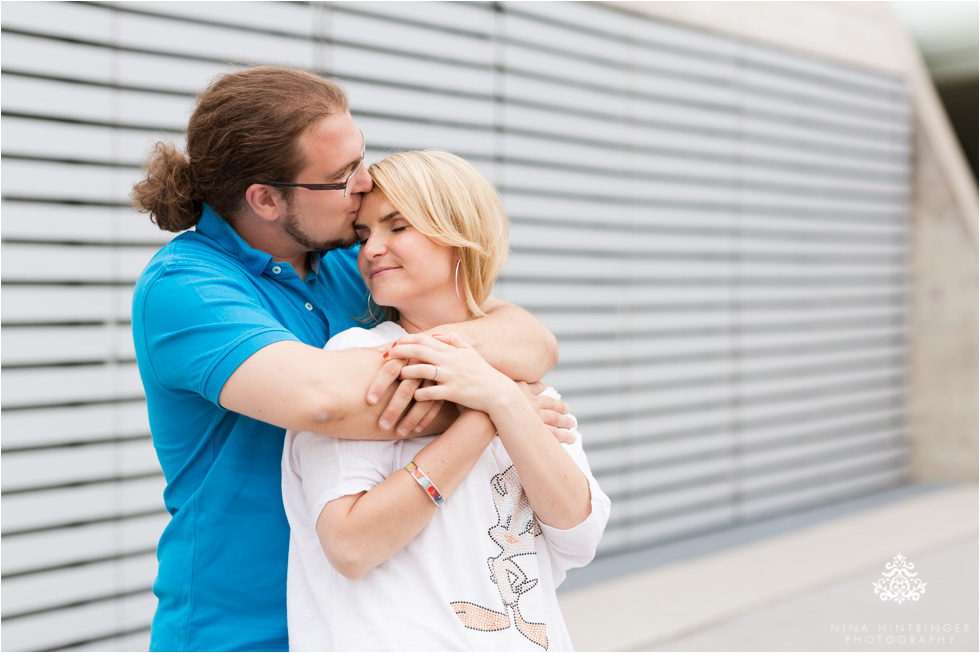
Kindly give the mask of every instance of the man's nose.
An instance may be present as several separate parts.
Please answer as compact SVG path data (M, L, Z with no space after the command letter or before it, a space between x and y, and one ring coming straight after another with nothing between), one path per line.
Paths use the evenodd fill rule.
M355 193L366 193L371 191L373 187L373 182L367 170L367 166L362 164L355 174L355 177L352 192Z

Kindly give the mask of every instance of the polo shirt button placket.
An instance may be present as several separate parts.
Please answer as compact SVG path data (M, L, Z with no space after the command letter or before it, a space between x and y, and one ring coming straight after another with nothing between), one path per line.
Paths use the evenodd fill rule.
M272 268L272 272L277 275L281 273L282 269L280 266L273 266Z

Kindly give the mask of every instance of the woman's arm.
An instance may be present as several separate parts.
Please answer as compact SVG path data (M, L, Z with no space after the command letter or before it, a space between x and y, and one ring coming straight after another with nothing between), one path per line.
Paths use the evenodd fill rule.
M484 305L486 316L461 323L443 325L432 331L439 333L458 333L479 352L484 359L507 376L518 381L536 381L545 375L558 361L558 346L554 336L528 312L521 308L491 297ZM422 402L417 403L402 417L402 412L409 403L418 387L418 380L404 379L397 384L397 390L387 408L381 413L379 423L397 424L397 432L401 438L428 428L438 408ZM539 415L559 441L567 441L567 434L560 431L571 426L566 407L562 402L536 396L535 400ZM368 402L372 403L396 381L406 360L389 360L368 389ZM399 343L410 344L424 341L428 334L414 334L401 337Z
M558 529L569 529L583 522L591 513L591 494L587 478L539 418L522 391L512 382L487 391L487 412L515 466L529 500L539 520L543 523Z
M437 507L425 491L406 470L399 470L368 491L342 497L326 504L320 514L315 528L328 560L346 578L357 579L387 560L407 545L425 526L435 513ZM450 497L475 464L494 436L494 427L486 415L477 411L465 411L446 432L420 451L413 460L425 473L445 498Z
M535 382L541 379L554 367L558 360L558 345L555 336L525 309L491 297L484 305L485 317L464 322L444 325L432 331L443 334L456 333L471 346L493 367L515 381Z
M421 401L436 400L452 401L459 405L486 412L490 417L521 478L526 493L540 521L555 528L569 529L583 522L591 512L590 487L585 475L541 421L525 395L515 383L489 365L478 353L455 334L428 339L424 344L402 344L392 349L391 356L419 360L424 363L406 366L402 371L404 377L432 380L437 384L416 390L416 398Z

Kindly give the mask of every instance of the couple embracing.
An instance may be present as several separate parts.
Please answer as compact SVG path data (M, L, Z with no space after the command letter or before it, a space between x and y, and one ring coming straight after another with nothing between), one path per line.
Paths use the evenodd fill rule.
M508 223L495 188L464 160L443 151L401 152L364 167L365 140L351 118L342 89L314 75L286 68L258 67L220 77L201 95L188 127L186 154L160 143L133 198L162 229L181 233L153 258L137 282L133 305L134 342L146 394L153 441L167 481L164 497L171 519L158 545L157 609L150 634L153 650L571 650L554 591L568 569L590 562L608 517L609 502L592 477L573 418L554 390L537 383L558 357L553 336L527 312L489 296L506 256Z

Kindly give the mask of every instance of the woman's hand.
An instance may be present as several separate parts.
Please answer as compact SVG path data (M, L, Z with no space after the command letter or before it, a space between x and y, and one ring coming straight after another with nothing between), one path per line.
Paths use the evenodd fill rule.
M416 400L446 400L489 415L500 439L516 468L531 504L542 523L561 529L569 529L583 522L591 512L590 488L588 478L548 430L528 398L534 392L529 386L521 387L489 365L476 351L455 334L436 336L418 334L398 341L388 356L414 360L402 369L402 377L432 381L436 385L415 390Z
M523 393L509 378L496 370L457 334L427 336L420 334L409 338L403 338L390 350L389 359L415 360L401 369L401 378L427 380L434 384L421 387L415 391L415 401L447 401L492 415L495 410L508 401L514 401L515 396L520 400Z

